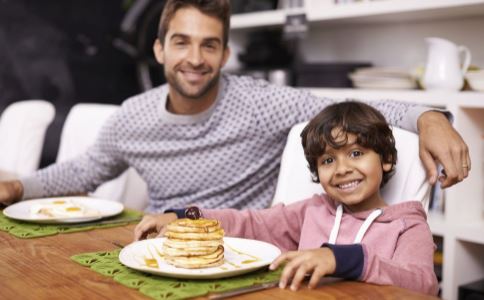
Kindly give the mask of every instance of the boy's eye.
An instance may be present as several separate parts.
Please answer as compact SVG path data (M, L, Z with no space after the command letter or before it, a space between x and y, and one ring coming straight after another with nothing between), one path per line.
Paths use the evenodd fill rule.
M363 155L363 152L362 152L358 150L353 150L350 155L352 157L358 157Z
M328 158L326 158L321 161L321 164L325 165L330 164L334 162L334 159L330 157Z

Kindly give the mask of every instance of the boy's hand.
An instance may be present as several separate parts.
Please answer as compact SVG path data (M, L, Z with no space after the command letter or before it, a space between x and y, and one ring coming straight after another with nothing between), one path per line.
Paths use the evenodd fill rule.
M174 213L164 213L166 214L150 215L145 215L138 225L134 228L134 241L142 240L147 238L150 233L158 233L159 236L164 233L165 229L165 225L177 219L177 215Z
M292 279L290 289L296 291L300 286L306 275L312 273L311 278L308 284L308 288L315 288L322 277L329 274L333 274L336 268L336 261L333 253L331 249L324 247L322 248L299 251L292 251L282 254L273 261L269 268L273 270L277 269L282 262L287 261L281 276L279 284L279 288L285 288Z

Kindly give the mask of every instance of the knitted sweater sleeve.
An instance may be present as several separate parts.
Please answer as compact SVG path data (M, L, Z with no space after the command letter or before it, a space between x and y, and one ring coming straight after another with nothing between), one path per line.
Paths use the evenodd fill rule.
M385 285L394 285L413 290L419 292L429 294L436 295L438 290L438 284L433 267L433 256L435 247L432 238L430 230L425 220L401 220L405 223L406 229L399 237L393 257L390 259L383 258L375 254L370 248L363 244L364 257L365 261L361 280L366 282Z
M260 81L255 83L250 92L256 106L256 117L262 128L267 130L272 134L288 129L297 123L309 120L327 106L339 101L344 101L355 100L364 102L372 106L381 112L389 123L393 125L416 133L418 132L417 121L420 115L427 111L436 109L408 102L402 102L386 99L372 101L368 101L360 99L334 99L326 97L318 97L312 94L307 90L275 86ZM451 119L450 112L444 111L447 117Z
M23 199L42 197L78 194L94 191L99 185L121 174L128 166L118 155L116 147L117 134L116 125L119 120L119 111L112 115L103 126L94 144L88 148L88 150L75 158L61 163L57 163L38 171L29 177L21 179L24 189Z

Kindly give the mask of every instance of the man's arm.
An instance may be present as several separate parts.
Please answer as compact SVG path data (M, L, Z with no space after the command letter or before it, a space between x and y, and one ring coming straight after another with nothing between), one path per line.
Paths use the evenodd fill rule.
M104 124L94 144L88 148L86 152L73 159L61 163L57 163L36 172L31 176L20 179L16 184L21 190L21 194L11 194L12 188L7 189L8 184L2 185L4 192L5 198L2 202L8 202L23 199L54 196L73 195L83 194L95 190L100 184L117 176L123 172L128 166L118 153L117 146L117 133L116 126L118 118L118 111Z
M468 175L471 168L471 161L468 148L466 144L458 132L453 128L449 119L451 114L445 111L440 111L427 107L409 103L388 100L372 101L366 102L381 112L390 124L419 134L419 146L420 157L427 172L430 184L434 184L439 179L443 188L449 187L465 179ZM437 163L441 164L445 170L445 174L439 176L437 169ZM331 99L319 99L322 103L323 107L331 103ZM310 103L314 103L314 99L310 99Z

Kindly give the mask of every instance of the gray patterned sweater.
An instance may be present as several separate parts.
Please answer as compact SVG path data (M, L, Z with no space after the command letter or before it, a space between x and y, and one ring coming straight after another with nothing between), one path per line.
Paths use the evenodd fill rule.
M309 119L323 108L336 100L318 98L298 89L271 85L264 81L223 74L217 99L210 109L196 115L174 115L166 110L168 86L164 85L128 99L103 127L95 143L82 155L72 160L50 166L37 172L32 177L21 179L24 186L24 198L42 197L83 193L94 190L100 184L119 175L131 165L147 183L149 191L149 212L160 212L167 208L183 207L193 203L205 208L264 208L270 205L275 189L281 157L289 130L295 124ZM413 105L388 101L371 103L394 125L416 132L416 119L426 109Z

